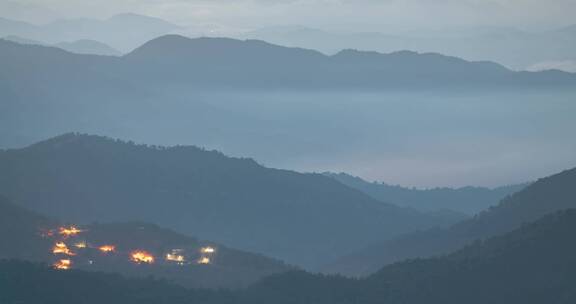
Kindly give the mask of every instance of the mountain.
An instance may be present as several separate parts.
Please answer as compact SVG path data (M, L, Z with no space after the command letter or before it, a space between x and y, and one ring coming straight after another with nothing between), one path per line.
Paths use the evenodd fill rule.
M435 229L411 234L368 247L362 250L326 267L325 271L354 275L368 274L375 271L385 265L401 260L409 258L425 257L448 253L476 240L506 233L520 227L525 223L531 222L547 214L562 210L576 207L576 187L576 169L571 169L539 180L529 185L524 189L505 198L498 205L494 206L470 219L465 220L445 229Z
M425 259L409 260L385 267L366 279L345 279L341 277L313 275L302 272L293 272L275 275L263 280L248 289L246 303L368 303L402 303L406 304L419 303L549 303L568 304L576 300L576 288L572 283L576 276L576 246L574 245L572 232L576 229L576 210L571 209L551 214L533 223L528 224L504 235L477 242L460 250L445 256Z
M367 54L352 51L340 56L327 56L314 51L278 47L263 42L220 39L189 39L172 35L152 42L132 54L121 57L109 57L72 54L56 48L33 46L0 41L0 148L22 147L50 137L72 131L103 135L165 145L194 144L224 151L231 155L251 157L271 166L301 170L363 172L367 170L419 176L422 171L432 171L439 158L451 164L457 155L464 157L456 167L448 164L441 171L453 181L437 182L441 185L456 182L451 174L461 175L463 168L470 171L466 178L475 179L492 174L487 165L506 169L512 177L499 175L497 183L533 178L558 167L557 162L569 164L571 160L563 151L571 150L570 129L576 124L569 114L574 112L574 84L561 83L574 75L559 72L531 73L514 73L490 64L476 64L438 55L426 55L407 52L398 54ZM531 161L531 166L505 161L500 153L519 153ZM525 84L514 85L483 74L482 70L505 74ZM547 164L536 165L537 156L529 152L538 147L544 148ZM400 158L409 163L418 162L414 174L406 174L406 165L390 160ZM485 75L489 81L464 80L471 75ZM405 72L396 75L395 68L406 64ZM431 153L410 153L433 147ZM553 113L540 119L538 112ZM429 62L419 71L418 62ZM451 147L462 140L467 144ZM370 73L377 68L378 76Z
M244 287L268 275L294 269L281 262L259 255L233 249L207 241L201 241L151 224L134 222L81 225L74 225L82 231L72 236L60 235L60 227L70 227L56 220L52 220L12 204L5 197L0 200L0 258L28 260L52 264L61 258L71 260L71 268L91 271L120 273L132 277L145 277L152 276L168 280L183 286L198 288L239 288ZM145 251L155 257L154 263L149 265L138 265L130 261L130 255L137 250ZM72 252L72 256L52 253L55 243L63 243ZM176 258L181 257L181 261L172 261L164 259L168 253ZM202 253L202 248L214 248L214 253ZM112 246L109 252L103 252L99 249L103 246ZM209 257L208 264L197 264L204 257Z
M147 41L156 37L167 34L180 29L180 26L171 23L158 18L128 13L115 15L105 20L90 19L86 18L72 19L62 19L43 25L33 25L28 23L6 19L0 19L0 36L7 36L12 35L24 37L35 40L44 41L50 44L54 44L64 41L92 40L99 41L123 52L127 52Z
M121 54L119 51L103 43L93 40L82 39L70 42L62 42L55 44L55 46L63 49L73 53L84 54L88 54L110 56L120 56Z
M489 62L470 62L457 58L438 54L403 51L387 54L354 50L344 50L332 56L328 56L312 50L282 47L255 40L244 41L225 38L200 38L192 39L174 35L167 35L150 41L125 56L124 60L155 81L169 81L173 83L185 83L196 86L200 85L260 88L333 88L378 89L389 88L453 86L462 85L474 87L479 86L556 85L565 85L576 82L576 75L557 71L537 72L513 72L497 64Z
M572 58L571 59L546 61L536 63L526 68L526 70L531 71L535 71L556 70L560 70L573 73L576 73L576 59Z
M45 261L52 257L47 250L53 244L49 241L41 236L42 229L48 227L57 226L58 222L33 212L12 204L6 197L0 196L0 258L14 258L18 257L22 259L34 261Z
M9 36L2 37L3 40L6 40L18 43L18 44L37 45L46 45L45 43L35 40L25 38L18 36L13 35L9 35Z
M35 30L37 26L21 21L13 20L5 18L0 17L0 36L11 36L9 35L18 36L26 36L26 34Z
M82 39L82 40L73 41L69 42L60 42L53 45L52 46L65 50L72 53L81 54L87 54L107 56L119 56L122 54L120 52L103 43L93 40ZM23 38L18 36L7 36L2 38L2 39L22 44L34 45L51 46L47 44L39 41Z
M140 145L97 136L67 134L21 149L0 151L0 192L27 208L69 221L79 222L140 221L148 222L248 251L261 253L284 260L289 263L312 268L374 242L391 238L407 232L448 224L443 218L381 202L320 174L306 174L263 167L251 159L231 158L215 151L208 151L192 146L161 147Z
M122 304L152 303L165 304L172 303L177 304L204 301L208 298L225 299L225 297L216 298L217 292L202 290L189 290L171 283L151 278L141 279L127 279L115 274L110 274L80 271L61 271L50 268L44 265L12 260L0 260L0 303L20 303L24 304L43 303L76 303L95 304L99 303Z
M570 234L576 227L576 210L572 209L551 214L535 222L524 226L504 235L477 242L447 256L434 259L403 262L383 269L368 279L374 284L390 284L390 302L398 302L406 297L410 299L407 303L420 303L424 301L431 303L567 303L576 300L576 289L570 282L576 278L574 254L576 250ZM406 286L426 286L426 288L411 288ZM424 271L426 275L420 275Z
M574 25L543 32L533 32L501 27L488 27L464 29L453 28L419 33L403 32L343 32L323 30L298 26L275 26L232 35L237 38L262 40L279 45L312 49L330 54L334 54L344 49L353 48L361 50L389 53L405 50L427 53L439 53L462 58L472 61L493 61L515 70L523 70L545 62L561 62L573 59L576 42L573 33ZM115 15L105 20L89 19L61 19L47 24L39 25L8 19L0 18L0 36L14 35L55 44L61 41L74 41L84 39L100 41L124 53L129 52L146 41L166 34L194 32L197 36L206 31L192 28L185 28L158 18L129 13ZM545 47L553 44L554 48Z
M495 205L505 197L523 189L528 184L523 184L504 186L493 188L476 187L448 188L417 189L374 182L370 183L358 177L352 176L345 173L324 173L329 176L348 186L361 191L379 200L390 202L400 206L413 208L423 211L434 211L449 210L466 214L472 215Z
M281 45L316 49L326 53L333 54L343 49L353 46L358 49L382 52L388 53L406 49L420 52L435 52L463 58L467 60L493 61L515 70L523 70L540 62L561 61L572 59L576 49L576 41L573 29L574 25L543 32L532 32L509 28L499 27L459 28L444 29L440 31L414 32L358 32L330 31L311 28L286 26L262 28L237 36L246 39L258 39ZM553 44L554 48L546 47Z
M225 38L200 38L192 39L174 35L167 35L152 40L121 58L99 59L61 55L65 65L80 59L84 62L83 70L95 74L115 75L118 79L158 88L183 84L199 89L222 87L253 89L378 89L424 88L485 87L502 88L513 87L566 87L576 83L576 75L557 71L529 72L513 72L497 64L489 62L469 62L458 58L429 53L423 54L405 51L386 54L353 50L344 50L330 57L311 50L282 47L260 41L250 40L244 41ZM21 61L30 53L35 53L36 61L46 61L43 54L51 51L26 45L16 46L4 40L0 45L0 52L6 61L12 60ZM20 48L23 52L11 53L14 48ZM49 68L50 62L44 62L42 67ZM23 66L16 71L24 71L29 67ZM100 84L94 83L96 89Z
M0 261L0 285L2 289L0 300L7 303L38 303L40 299L48 303L60 303L70 298L90 304L95 303L221 303L250 304L267 303L296 304L383 303L399 304L426 303L523 303L530 304L544 303L567 304L576 301L576 289L572 283L576 278L576 250L572 233L576 228L576 210L565 210L547 216L504 235L477 242L451 254L441 257L406 261L385 267L375 274L365 279L351 279L295 271L271 276L243 290L230 292L218 291L186 290L168 283L149 279L141 280L127 280L117 276L77 271L57 271L37 265L15 261Z
M484 62L471 62L438 54L422 54L405 51L387 54L347 50L332 56L327 56L315 51L295 48L288 48L252 40L245 41L221 38L203 38L191 39L175 35L167 35L150 41L121 58L71 54L46 47L19 44L0 39L0 62L5 68L0 73L0 77L17 96L6 101L17 98L27 101L23 108L39 99L38 103L46 103L45 99L54 99L61 103L76 98L78 104L89 98L100 100L90 107L111 99L126 100L124 104L133 99L117 94L106 94L112 90L123 90L147 96L165 95L165 91L175 90L181 85L198 90L211 90L224 87L231 89L281 89L318 90L329 89L348 90L433 89L461 90L466 88L503 89L515 90L521 88L572 88L576 80L576 75L557 71L531 72L513 72L494 63ZM77 87L82 87L92 92L91 96L83 95L81 99L69 93ZM55 76L54 70L61 71Z

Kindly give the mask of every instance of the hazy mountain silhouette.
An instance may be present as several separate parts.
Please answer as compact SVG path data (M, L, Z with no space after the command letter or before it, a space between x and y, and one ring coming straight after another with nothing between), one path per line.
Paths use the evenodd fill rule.
M72 134L67 134L21 149L0 151L0 192L28 208L70 221L118 221L137 220L154 223L203 238L212 240L240 249L261 253L303 266L312 267L356 250L372 242L388 239L414 230L449 224L442 216L435 216L381 202L320 174L302 174L291 171L266 168L249 159L229 158L218 152L203 150L192 146L154 147L118 141L102 137Z
M549 213L570 208L576 208L576 169L571 169L555 175L540 179L520 191L515 193L504 199L496 206L492 207L470 219L458 223L446 229L436 229L412 234L379 244L371 246L326 267L326 271L355 275L370 273L387 264L409 258L426 257L450 252L475 240L505 233L517 228L524 223L531 222Z
M458 86L476 87L537 86L566 86L576 84L576 75L557 71L537 72L513 72L497 64L488 62L471 62L438 54L422 54L406 51L387 54L349 50L342 51L333 56L327 56L315 51L302 49L281 47L260 41L245 41L223 38L202 38L192 39L174 35L168 35L150 41L121 58L98 59L98 64L94 65L96 59L89 57L74 57L61 53L63 67L82 61L82 71L93 73L113 74L122 80L156 86L170 84L186 84L197 88L216 87L257 88L263 89L270 88L362 89L451 87ZM51 51L26 45L15 45L5 41L0 44L0 52L6 60L21 61L33 52L37 62L42 60L44 69L50 67L49 56ZM27 71L28 66L20 66L15 72ZM62 74L59 78L64 79L71 75ZM93 83L93 88L99 88L99 83ZM21 49L21 52L13 53L13 49Z
M239 36L244 38L265 40L276 44L297 47L311 48L331 54L352 46L359 49L383 52L392 52L400 50L411 50L421 52L435 52L460 57L469 60L483 60L494 61L516 70L523 70L540 62L573 59L576 51L576 36L573 31L574 25L544 32L531 32L510 28L497 27L493 28L447 29L437 32L431 31L427 33L404 33L400 34L372 32L336 32L296 26L262 28Z
M400 206L413 208L423 211L437 211L446 209L471 215L475 214L497 204L501 200L507 196L519 191L529 184L524 184L504 186L493 188L476 187L446 188L418 189L386 184L387 183L368 182L360 178L344 173L325 173L325 175L333 178L346 185L359 190L379 200L390 202Z
M388 53L403 50L440 53L472 60L481 60L494 61L516 70L522 70L543 62L573 60L576 47L576 40L572 26L541 32L532 32L503 27L458 28L446 29L438 32L414 33L348 32L337 32L299 26L275 26L255 30L247 33L233 34L233 36L244 39L256 39L287 46L308 48L331 54L352 47L356 49ZM36 25L4 18L0 18L0 36L15 35L48 42L52 44L62 41L71 41L85 39L101 41L123 52L128 52L148 40L170 33L196 31L191 28L187 29L158 18L127 13L116 15L106 20L84 19L62 19L43 25ZM553 44L554 48L546 47Z
M282 47L255 40L244 41L225 38L202 38L192 39L175 35L167 35L150 41L125 56L124 61L139 71L157 81L181 82L195 84L257 87L302 88L374 88L455 86L460 85L472 86L541 85L565 85L576 82L576 75L555 71L535 73L525 72L513 72L497 64L489 62L469 62L458 58L429 53L423 54L407 51L386 54L353 50L344 50L332 56L327 56L315 51L303 49Z
M0 17L0 36L7 36L11 35L18 36L26 36L22 35L35 30L36 26L32 24L26 22L8 19L6 18Z
M124 52L130 51L148 40L170 33L180 28L176 25L158 18L128 13L115 15L105 20L100 20L84 18L72 19L63 19L55 21L45 25L35 25L23 22L0 18L0 36L15 35L54 44L63 41L73 41L86 39L99 41L111 46Z
M14 35L9 35L1 38L4 40L6 40L14 42L21 44L36 45L40 45L47 46L46 43L44 43L40 41L29 39L22 37Z
M119 56L122 54L120 52L105 44L94 40L90 40L84 39L75 41L67 42L61 42L51 45L38 41L24 38L17 36L7 36L2 38L2 39L11 41L22 44L36 45L49 46L53 46L67 51L72 53L83 54L87 54L109 56Z
M478 140L487 159L495 146L529 135L531 128L542 127L543 132L531 133L538 137L526 145L547 147L550 160L559 151L570 148L563 139L573 123L565 115L573 108L574 83L562 83L576 76L564 73L513 73L493 64L476 64L438 55L424 55L407 52L389 55L349 51L337 56L326 56L314 51L279 47L262 42L225 39L193 39L171 36L157 39L124 58L72 54L58 49L0 41L0 147L21 147L71 130L169 145L181 143L202 145L223 150L234 155L247 155L275 166L293 168L303 165L301 159L308 158L307 163L354 163L368 155L373 159L385 156L386 151L395 154L409 142L409 146L420 146L435 136L441 136L438 149L446 146L446 133L465 140ZM558 114L558 118L537 119L532 108ZM401 119L406 111L416 114L413 121ZM395 68L403 62L407 65L404 72L396 73ZM446 148L441 154L453 156L454 149ZM466 132L478 134L480 138L462 137ZM510 82L501 79L495 74L511 76ZM464 111L452 116L454 107ZM435 71L431 67L443 65L447 67ZM419 71L418 62L429 68ZM468 76L490 80L471 80ZM502 114L494 118L492 110ZM512 79L523 84L511 85ZM556 101L543 104L542 99ZM360 143L362 151L353 147ZM337 151L327 155L324 151Z
M56 271L37 265L15 261L0 261L0 291L0 300L4 302L29 304L42 302L51 303L61 303L71 298L84 303L120 303L124 304L149 303L229 303L242 304L275 303L290 304L389 303L393 304L440 303L452 304L469 303L519 303L534 304L547 303L568 304L576 301L576 288L573 283L576 278L576 247L573 241L573 232L576 228L576 210L565 210L547 216L504 235L477 242L451 254L442 257L405 261L384 268L368 278L359 280L311 274L303 272L289 272L271 276L245 290L229 292L219 291L186 290L165 282L150 280L127 280L117 276L77 271Z
M203 241L146 223L129 222L125 223L94 224L78 226L84 230L79 236L63 240L75 254L72 258L74 269L105 272L115 272L134 277L156 276L187 287L222 288L237 288L244 287L267 275L294 269L281 262L259 255L232 249L207 241ZM58 259L51 251L55 243L61 239L57 237L58 229L63 223L42 216L12 204L5 198L0 198L0 258L13 258L42 262L50 264ZM136 265L129 260L129 254L134 250L145 250L156 257L156 262L151 265ZM185 266L164 261L164 255L174 249L181 250L180 254L186 257ZM216 249L210 265L198 265L197 261L201 258L200 248L208 246ZM115 253L101 253L97 248L104 245L115 245ZM74 243L84 242L88 247L83 249L75 248ZM45 235L51 230L55 237Z
M89 54L111 56L120 56L121 54L119 51L103 43L93 40L83 39L70 42L61 42L54 45L70 52L81 54Z

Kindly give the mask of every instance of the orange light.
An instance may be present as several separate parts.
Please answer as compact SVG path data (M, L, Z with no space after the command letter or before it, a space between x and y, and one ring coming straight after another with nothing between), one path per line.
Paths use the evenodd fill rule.
M111 245L103 245L98 248L99 250L106 253L110 252L114 252L115 250L115 246Z
M54 263L53 266L55 269L62 270L66 270L70 269L72 264L71 260L67 259L62 259Z
M196 262L199 264L204 264L204 265L212 263L211 262L211 261L209 257L202 257Z
M216 250L212 247L208 246L209 247L202 247L201 250L202 253L214 253L215 251Z
M59 234L63 235L65 237L75 236L76 235L84 231L82 230L81 230L74 226L69 226L71 227L60 227L59 230Z
M86 246L88 245L84 242L79 242L73 245L76 246L74 247L81 249L88 247Z
M136 250L138 251L133 251L130 255L130 260L134 262L139 264L143 263L150 264L154 263L154 256L145 251L144 251Z
M186 260L184 256L183 254L182 256L183 250L181 249L173 249L171 252L166 254L165 258L166 260L171 262L175 262L179 264L184 264L184 263Z
M70 250L64 242L57 242L54 246L52 251L54 255L55 254L63 254L71 256L73 256L76 254L71 251Z

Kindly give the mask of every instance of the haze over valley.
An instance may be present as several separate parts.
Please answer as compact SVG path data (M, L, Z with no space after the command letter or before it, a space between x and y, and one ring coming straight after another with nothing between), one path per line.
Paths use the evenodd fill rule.
M268 166L311 172L347 172L372 180L382 180L390 183L421 187L478 185L491 187L525 182L572 165L575 145L571 139L571 129L576 127L572 118L575 75L562 72L512 72L494 63L476 63L439 55L426 55L409 52L386 54L346 51L334 56L326 56L311 50L285 48L261 42L211 38L191 39L173 35L160 37L122 57L79 56L52 48L2 41L0 47L4 49L2 78L5 82L2 128L5 132L0 143L3 147L21 147L43 139L71 131L99 134L147 143L168 145L191 144L219 150L235 156L251 157ZM275 59L274 69L257 65L261 58ZM413 72L427 66L425 74ZM495 168L502 171L494 177ZM203 59L209 54L212 62ZM442 77L433 76L441 70ZM417 153L424 148L428 153Z
M161 1L9 0L0 2L0 304L147 304L271 304L450 304L473 303L516 304L575 304L576 252L573 233L576 226L576 34L576 1L434 1L402 0L380 1L315 0Z

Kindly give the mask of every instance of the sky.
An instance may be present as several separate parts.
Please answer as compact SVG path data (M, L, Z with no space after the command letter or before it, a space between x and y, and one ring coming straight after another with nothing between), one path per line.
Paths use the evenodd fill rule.
M198 24L237 28L256 28L277 25L302 25L327 29L374 31L382 32L403 30L414 31L455 27L514 27L522 29L547 29L576 23L576 0L381 0L97 0L0 0L0 16L36 23L43 23L62 18L96 18L103 19L118 13L130 12L158 17L185 26Z

